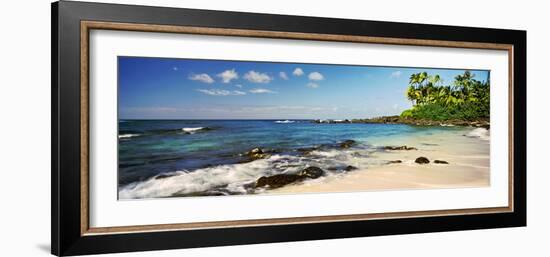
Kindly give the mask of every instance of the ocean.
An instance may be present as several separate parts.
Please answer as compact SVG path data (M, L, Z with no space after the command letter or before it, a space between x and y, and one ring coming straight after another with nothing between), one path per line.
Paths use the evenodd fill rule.
M162 197L257 194L267 192L267 188L256 188L252 186L259 177L280 174L295 174L308 167L318 167L325 171L324 177L331 176L343 176L348 173L388 164L392 160L382 158L377 154L387 152L386 146L399 146L412 143L411 147L430 149L438 146L442 141L441 135L446 135L472 142L474 152L479 155L488 156L488 146L476 150L476 144L488 140L488 130L462 127L416 126L397 124L370 124L352 123L322 124L314 123L310 120L119 120L118 177L119 199L153 198ZM251 160L247 153L255 148L260 148L266 155L262 159ZM402 160L409 163L415 160ZM342 145L347 141L350 145Z

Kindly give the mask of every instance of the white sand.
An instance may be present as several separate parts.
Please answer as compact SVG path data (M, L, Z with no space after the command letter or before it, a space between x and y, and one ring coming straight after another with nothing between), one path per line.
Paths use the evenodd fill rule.
M300 184L290 185L271 191L270 193L338 192L381 190L442 188L479 187L489 186L490 180L489 141L478 138L466 137L467 131L459 130L411 138L406 137L394 139L394 142L374 142L379 145L406 145L418 148L418 150L400 151L389 151L373 153L368 159L378 159L382 163L392 160L403 160L401 164L387 164L365 167L362 163L361 157L357 157L357 166L363 168L337 176L331 176L305 182ZM431 162L423 165L414 163L414 159L421 156L427 157ZM450 164L434 164L433 160L444 160Z

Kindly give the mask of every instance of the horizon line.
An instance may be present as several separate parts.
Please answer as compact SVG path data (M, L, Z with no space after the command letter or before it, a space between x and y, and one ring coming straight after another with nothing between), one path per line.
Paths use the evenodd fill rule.
M376 116L364 118L207 118L203 119L199 118L132 118L128 119L124 118L120 118L118 119L119 121L124 120L345 120L364 119L368 119L380 117L396 116L400 116L398 115L384 115L380 116Z

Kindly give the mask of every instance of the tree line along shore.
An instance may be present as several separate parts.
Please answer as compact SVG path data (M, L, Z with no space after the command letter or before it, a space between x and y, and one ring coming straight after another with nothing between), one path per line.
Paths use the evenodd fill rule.
M489 129L490 125L490 81L489 77L484 81L476 80L475 75L468 71L463 72L465 73L456 76L453 81L447 84L443 81L439 75L431 75L425 72L416 73L411 75L409 79L409 84L405 94L407 98L412 104L412 108L404 111L399 115L378 117L362 119L328 120L314 120L313 123L371 123L394 124L404 124L424 126L431 126L435 125L444 126L464 126L481 127Z
M354 123L377 124L403 124L421 126L461 126L480 127L488 129L490 128L490 123L489 119L463 120L457 119L443 120L445 121L438 120L424 119L404 118L400 116L396 115L394 116L384 116L372 118L360 119L329 120L325 120L321 119L313 120L313 123L335 124L342 123Z

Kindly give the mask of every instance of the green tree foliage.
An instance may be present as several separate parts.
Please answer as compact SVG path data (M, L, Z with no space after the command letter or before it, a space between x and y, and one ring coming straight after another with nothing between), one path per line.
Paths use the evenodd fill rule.
M404 118L439 120L438 121L453 119L469 120L482 119L489 119L490 103L490 82L486 81L482 82L478 80L474 79L475 75L466 70L463 74L456 76L454 81L449 85L444 85L439 75L430 75L425 72L417 73L410 75L409 86L406 92L406 96L413 104L413 108L405 111L400 115Z

